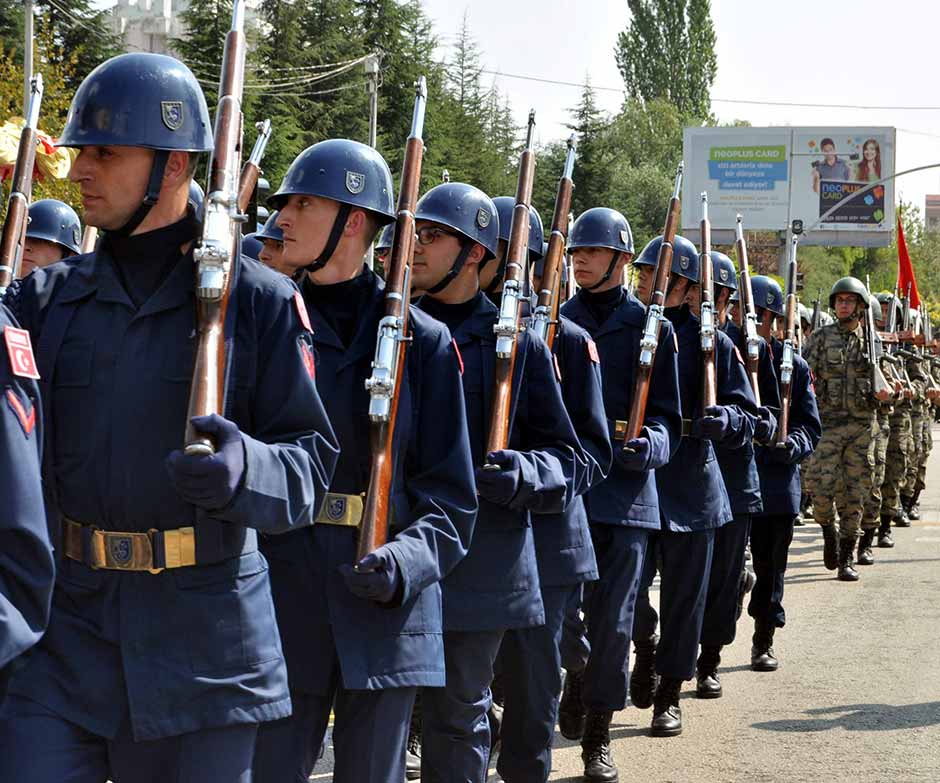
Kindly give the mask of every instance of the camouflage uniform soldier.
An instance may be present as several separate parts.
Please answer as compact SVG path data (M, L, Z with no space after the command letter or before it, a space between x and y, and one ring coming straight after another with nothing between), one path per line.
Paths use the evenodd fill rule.
M911 419L912 423L912 449L910 453L901 500L903 506L909 518L917 519L920 515L913 509L924 486L926 456L930 453L928 444L930 424L929 413L929 402L927 398L927 388L930 383L924 370L922 360L918 357L908 360L908 372L915 389L915 395L912 405Z
M864 504L871 490L873 466L871 450L873 436L875 403L872 396L869 361L860 319L864 308L870 305L866 287L857 278L848 277L838 280L831 290L829 304L836 310L837 323L820 328L812 334L804 356L814 375L817 397L823 428L823 434L807 477L808 488L814 499L815 518L822 528L824 540L824 559L826 567L831 570L838 568L838 578L843 581L858 581L858 574L854 567L854 551L859 532ZM840 528L837 538L832 501L838 508Z

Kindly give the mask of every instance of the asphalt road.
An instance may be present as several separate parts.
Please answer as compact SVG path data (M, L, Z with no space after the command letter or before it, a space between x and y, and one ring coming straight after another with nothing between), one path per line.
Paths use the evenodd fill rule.
M814 523L797 529L791 549L786 589L787 627L777 633L774 646L782 667L775 673L753 673L749 668L751 621L745 615L739 623L737 642L724 650L721 677L725 696L718 700L696 700L693 683L686 683L682 700L684 734L674 738L650 738L647 731L652 712L628 708L613 717L612 748L622 782L685 783L940 783L940 448L936 448L929 463L927 491L921 496L922 519L910 528L895 530L895 549L875 549L876 565L862 568L859 583L840 583L823 567L821 536ZM552 781L581 781L580 747L556 734ZM310 780L331 780L330 747ZM940 428L934 428L934 439L940 443Z

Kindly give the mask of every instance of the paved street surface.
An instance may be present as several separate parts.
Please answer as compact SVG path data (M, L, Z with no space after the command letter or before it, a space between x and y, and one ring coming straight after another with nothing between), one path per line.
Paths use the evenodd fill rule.
M922 519L910 528L895 530L895 549L875 549L876 565L860 568L860 583L840 583L823 567L820 529L812 523L795 531L786 590L787 627L776 634L775 648L782 665L776 673L755 673L748 670L752 624L746 616L739 622L739 639L725 651L721 675L725 696L712 702L695 699L693 683L686 683L682 700L685 734L675 738L649 738L647 731L652 712L629 708L615 715L612 727L613 751L622 782L645 781L652 783L814 783L911 783L940 781L940 447L934 449L928 473L928 489L921 497ZM582 770L579 747L556 734L552 781L580 781ZM329 752L311 780L329 780ZM940 428L934 427L934 440L940 442Z

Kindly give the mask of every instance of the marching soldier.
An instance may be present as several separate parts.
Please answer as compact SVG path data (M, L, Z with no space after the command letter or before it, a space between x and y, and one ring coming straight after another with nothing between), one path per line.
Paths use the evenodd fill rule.
M242 254L256 261L260 261L260 254L263 248L263 243L258 237L256 233L250 233L243 236L241 240L241 250Z
M26 239L23 250L21 276L25 277L36 268L41 268L71 256L79 254L82 236L81 226L78 216L69 205L54 199L42 199L32 203L29 208L29 221L26 232Z
M487 717L494 662L507 631L535 628L547 622L541 594L532 527L542 521L535 514L562 514L591 479L586 457L565 409L548 346L528 331L518 333L514 370L509 449L485 453L494 384L496 306L481 293L479 279L479 265L497 254L498 212L489 196L471 185L449 182L434 187L421 198L416 209L417 241L413 266L413 286L428 293L420 300L420 308L449 327L462 358L467 417L480 506L469 554L443 582L445 686L425 688L422 693L421 779L427 783L458 781L484 782L487 776L491 737Z
M864 310L870 304L866 287L857 278L845 277L837 281L830 291L829 304L836 313L836 323L820 327L812 336L803 354L813 374L823 429L823 434L807 477L807 486L813 498L815 521L821 525L824 541L824 562L827 569L837 570L840 581L857 581L859 577L854 567L854 555L865 502L871 490L874 464L871 451L876 402L871 390L870 369L861 322ZM838 509L840 529L836 529L833 501Z
M362 783L404 780L409 719L417 688L444 686L440 582L465 556L471 537L476 504L460 376L460 359L447 330L414 307L409 312L410 345L397 412L395 462L389 542L356 562L357 540L370 473L369 394L365 387L375 353L378 325L384 313L384 284L362 261L380 227L394 220L392 179L386 162L373 148L355 141L333 139L310 146L293 161L272 201L279 210L277 224L283 233L283 263L289 268L304 271L300 288L308 307L317 375L324 378L322 396L340 443L340 460L325 503L312 528L264 540L263 550L270 563L278 621L287 659L293 712L290 717L264 726L259 732L253 780L258 783L306 780L313 767L333 711L334 781Z
M81 187L86 222L107 232L95 252L35 271L11 298L37 349L44 419L51 432L44 455L45 500L58 552L56 586L49 629L12 682L0 719L0 779L92 783L178 780L249 781L258 724L289 715L291 707L265 560L258 551L258 531L281 532L312 523L336 461L337 446L305 359L309 338L290 283L246 258L236 259L225 333L230 377L224 414L193 419L196 429L213 438L216 449L209 457L181 451L195 346L196 309L192 250L198 228L188 207L189 184L198 154L212 149L207 106L196 79L183 64L167 56L142 53L117 56L92 70L75 95L59 144L79 149L69 177Z
M380 235L379 239L375 244L374 249L376 260L384 266L391 248L394 230L394 223L391 223L384 227Z
M924 359L913 346L906 361L908 373L914 389L911 414L912 430L912 449L910 453L901 499L902 506L909 520L919 520L918 498L925 485L926 464L930 449L931 407L927 392L931 384L927 372L924 367ZM919 332L920 312L911 312L912 329Z
M515 198L511 196L500 196L493 199L499 218L499 237L495 257L484 262L480 268L480 285L487 297L498 307L500 305L513 212L515 205ZM542 222L539 214L535 208L530 206L530 223L528 237L528 255L530 264L543 257L546 246Z
M758 378L762 407L757 408L752 392L754 438L735 448L716 442L715 450L723 481L728 494L733 515L731 521L716 530L713 556L700 640L701 650L696 667L696 695L700 698L719 698L722 694L722 686L718 674L722 647L734 642L745 565L745 554L752 523L752 516L763 510L757 466L755 462L755 443L764 444L771 442L776 430L776 419L771 409L780 410L779 390L768 343L762 341L760 345ZM747 350L745 334L728 316L728 305L731 295L737 291L737 278L734 264L728 256L717 251L710 251L713 270L716 323L740 352ZM694 313L698 315L700 287L691 288L689 299ZM702 258L701 263L709 263L708 259Z
M601 366L604 405L614 460L608 478L591 489L585 499L598 566L599 580L587 586L583 602L590 653L584 671L568 670L559 715L559 726L567 739L581 739L584 779L590 783L610 783L619 777L611 755L609 727L613 713L627 706L630 638L634 622L634 606L647 551L647 540L660 526L660 500L656 491L655 469L667 463L678 445L681 429L675 335L669 322L662 322L641 437L625 444L623 439L645 321L645 308L621 287L622 270L634 255L633 234L624 215L609 208L592 208L581 214L571 229L568 245L579 290L562 308L562 314L586 330L596 344Z
M261 241L262 247L258 257L260 261L274 270L285 274L289 271L282 265L283 241L283 232L277 224L278 212L274 211L268 218L260 231L254 235Z
M652 695L653 716L650 735L666 737L681 734L683 726L679 699L682 683L695 675L717 530L732 520L733 514L715 454L715 444L737 450L754 437L754 422L760 418L742 361L729 337L719 330L715 335L717 405L703 408L701 403L703 362L700 347L699 322L684 303L693 285L699 281L699 255L691 242L677 234L665 303L665 314L674 327L678 346L680 395L683 418L683 435L678 449L669 462L655 471L661 518L661 529L650 537L636 607L633 638L638 647L638 661L631 680L631 700L640 708L648 707ZM652 287L661 237L651 241L633 264L638 273L637 291L645 298ZM657 649L640 667L640 646L653 646L659 620L648 594L658 567L661 575L660 595L661 633ZM649 686L659 680L653 695Z
M802 357L795 353L791 384L791 395L788 432L785 446L759 445L756 456L764 509L755 515L750 536L753 567L757 578L748 605L748 613L754 620L750 668L756 671L774 671L780 665L772 647L776 629L785 627L786 617L783 602L785 574L795 521L799 514L802 493L800 463L813 452L821 436L821 428L809 367ZM774 320L784 314L784 295L779 285L769 277L756 276L751 279L760 336L771 345L775 371L779 374L783 351L783 342L773 336L775 329Z

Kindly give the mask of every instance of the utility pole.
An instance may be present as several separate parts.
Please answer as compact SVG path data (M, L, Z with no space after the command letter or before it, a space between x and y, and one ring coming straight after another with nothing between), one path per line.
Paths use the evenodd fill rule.
M369 145L375 149L377 145L377 124L378 102L378 92L380 72L380 54L370 54L364 62L364 68L367 78L367 91L369 95L370 112L369 119ZM370 269L374 269L374 244L370 244L366 254L366 263Z
M24 91L23 116L25 117L27 112L31 94L31 81L33 73L33 43L34 33L33 0L24 0L24 10L25 16L24 21L25 43L23 60L24 74Z

